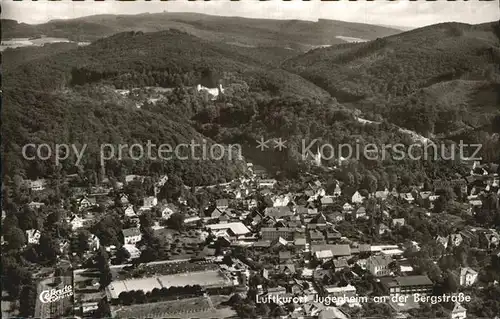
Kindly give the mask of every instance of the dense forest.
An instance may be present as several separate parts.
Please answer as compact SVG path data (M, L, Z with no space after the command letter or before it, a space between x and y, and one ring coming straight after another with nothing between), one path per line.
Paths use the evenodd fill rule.
M495 133L494 115L498 113L498 74L493 67L498 41L493 24L474 26L455 24L441 24L365 43L336 45L330 48L313 50L301 56L289 58L284 65L288 71L275 66L288 56L277 48L256 52L225 44L208 42L176 29L151 33L125 32L98 40L86 47L31 55L26 51L26 62L5 66L3 118L7 119L4 131L7 142L3 146L7 175L18 174L32 178L50 175L55 169L47 163L21 161L21 146L29 142L87 143L92 151L97 151L99 143L167 143L175 145L192 139L199 140L207 137L213 141L228 143L240 143L255 150L255 140L265 136L282 137L288 140L287 151L265 153L264 163L292 173L299 169L302 142L308 144L317 139L317 143L363 145L374 143L379 145L401 143L407 146L413 141L392 123L415 130L425 135L457 130L457 134L446 138L466 137L468 141L489 141L486 150L489 159L497 160L500 142L489 134ZM177 172L187 185L206 184L231 178L239 168L223 163L206 162L199 168L193 163L181 164L173 162L158 164L143 162L133 164L126 162L126 170L116 164L108 170L111 174ZM432 177L447 175L451 167L443 164L358 160L362 170L375 170L379 175L388 170L395 174L415 174L420 182ZM217 75L225 88L224 94L214 101L192 88L203 78L206 69ZM115 90L162 86L171 90L158 101L150 104L145 93L141 101L123 97ZM356 120L358 116L378 120L378 125L366 125ZM82 164L89 169L96 169L96 159L89 158ZM336 155L324 165L333 166L342 154ZM459 129L478 127L489 128L486 132ZM450 72L455 75L448 79L445 75ZM489 101L485 106L476 101L482 101Z
M87 143L86 155L81 163L82 167L98 172L100 168L99 152L101 144L108 143L115 145L124 144L131 145L137 143L145 146L149 140L154 145L168 144L174 147L181 143L189 144L192 140L200 143L207 138L199 134L183 119L173 113L158 113L139 109L119 99L117 94L112 91L82 88L62 94L20 89L8 89L3 91L3 101L8 107L3 108L3 135L5 139L2 145L4 157L4 174L12 176L17 175L33 178L49 176L55 173L55 164L52 158L46 161L29 161L22 158L22 146L28 143L69 144L75 144L80 149ZM144 156L143 160L137 161L124 159L121 164L110 162L107 167L107 173L117 177L130 173L154 174L173 174L184 177L187 185L211 184L235 178L239 166L224 160L191 161L151 161ZM72 156L62 163L64 170L68 173L77 172L78 168L74 166L76 159Z
M153 85L167 87L196 84L202 70L209 67L227 75L228 81L235 79L245 79L254 91L268 91L274 94L294 94L306 96L326 97L327 93L299 76L261 63L259 56L254 57L248 54L241 54L233 46L208 42L176 30L152 33L132 32L122 33L97 41L88 46L53 55L45 59L31 61L18 67L5 69L5 87L28 87L39 90L57 90L67 86L98 82L113 84L118 88L140 87L146 85Z

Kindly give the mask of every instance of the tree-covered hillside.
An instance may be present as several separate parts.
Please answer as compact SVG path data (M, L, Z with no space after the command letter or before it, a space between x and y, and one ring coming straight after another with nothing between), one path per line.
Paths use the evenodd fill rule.
M11 177L15 175L33 178L50 176L56 172L54 154L47 160L28 160L23 158L22 151L23 146L30 143L36 144L47 143L55 150L55 144L75 145L78 150L82 150L83 144L87 144L80 167L75 167L76 159L72 150L69 159L62 162L62 170L67 174L81 171L100 172L100 147L104 144L112 144L115 148L113 159L106 162L106 173L117 178L129 174L167 174L181 177L186 185L206 185L233 179L243 168L235 153L229 158L227 152L222 160L196 160L189 152L185 154L189 159L176 158L175 153L164 154L164 157L171 156L172 160L161 160L158 156L158 144L168 144L173 148L182 143L189 145L193 143L203 144L205 139L208 148L214 142L195 131L184 118L178 115L186 111L181 109L176 112L157 112L146 109L138 109L109 88L85 86L63 92L46 93L41 91L21 89L7 89L3 91L2 111L3 129L2 153L3 157L3 174ZM130 159L129 155L132 143L143 145L144 152L141 157L137 151L133 153L139 160ZM119 145L130 145L123 152L122 160L119 160L118 149ZM146 153L148 140L157 147L151 150L151 157ZM197 148L194 156L201 157L201 148ZM28 156L34 156L34 149L28 149Z
M481 122L480 118L483 112L490 113L495 105L499 105L500 99L491 93L497 91L496 86L500 81L500 71L498 67L500 60L500 25L496 23L473 25L454 23L444 23L415 30L365 43L336 45L328 48L316 49L298 57L287 60L284 64L284 68L292 72L296 72L329 92L341 102L349 103L355 107L388 118L393 122L424 133L438 133L453 129L453 126L444 126L438 119L440 112L449 112L447 118L470 123ZM456 85L462 87L466 93L455 95L456 101L449 101L448 97L454 92ZM483 108L477 108L480 103L488 104ZM470 113L467 119L464 110ZM412 121L420 117L422 121ZM409 117L401 117L406 113Z
M114 85L118 88L149 86L173 87L181 85L194 86L199 79L202 70L208 67L226 75L227 81L244 80L250 85L251 90L267 92L271 94L295 94L300 96L327 97L327 93L299 76L263 63L261 57L241 54L233 46L211 43L176 30L151 33L133 32L121 33L95 42L88 46L50 56L44 59L35 60L14 68L6 67L4 87L26 87L39 90L55 90L74 85L99 82L103 82Z

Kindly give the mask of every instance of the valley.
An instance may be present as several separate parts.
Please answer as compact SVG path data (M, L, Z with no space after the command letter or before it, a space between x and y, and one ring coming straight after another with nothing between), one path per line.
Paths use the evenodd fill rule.
M35 25L2 18L2 217L2 317L32 317L70 316L81 318L163 317L280 318L493 318L500 310L500 234L500 23L439 23L406 31L377 25L325 19L310 20L249 18L166 12L158 13L91 15L73 19L57 19ZM429 303L392 301L417 294L436 298L468 296L468 301ZM42 299L39 294L59 289L73 294ZM433 158L421 150L432 145L442 152ZM482 146L472 150L459 148L465 143Z

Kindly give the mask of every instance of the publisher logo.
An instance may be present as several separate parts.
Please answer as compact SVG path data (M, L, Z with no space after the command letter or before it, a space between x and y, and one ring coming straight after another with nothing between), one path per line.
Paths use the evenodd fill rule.
M55 289L45 290L40 293L39 300L43 303L48 303L55 302L61 299L72 296L73 294L73 287L70 285L66 285L64 288L60 289Z

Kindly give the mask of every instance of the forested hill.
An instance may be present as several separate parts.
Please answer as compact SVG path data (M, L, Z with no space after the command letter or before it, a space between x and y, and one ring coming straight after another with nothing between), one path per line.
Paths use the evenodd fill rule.
M120 33L97 41L88 46L56 54L11 68L6 64L3 87L27 87L38 90L55 90L78 84L102 82L114 85L118 88L149 86L157 86L170 87L182 85L190 86L196 84L202 70L208 67L224 74L226 82L245 81L253 91L266 92L273 95L288 94L318 98L329 96L326 92L299 76L278 68L274 68L262 60L262 55L254 57L249 54L244 54L236 47L224 44L209 42L177 30L171 30L151 33L133 32Z
M285 62L283 68L301 75L329 92L341 102L352 105L365 111L380 115L397 124L424 133L438 133L467 125L482 125L480 118L484 113L493 114L500 104L500 98L497 93L500 80L500 72L498 66L500 62L500 24L497 22L478 25L472 25L456 23L446 23L434 25L365 43L345 44L314 50ZM453 89L458 85L462 88L460 93ZM439 120L452 119L450 124ZM477 107L483 103L484 107Z
M75 168L76 160L73 151L67 160L63 161L60 173L70 174L80 170L89 176L95 175L100 169L100 147L104 144L111 144L115 146L114 158L106 162L106 171L109 177L122 178L127 174L141 174L154 175L167 174L181 178L186 185L208 185L233 179L242 172L244 163L239 160L238 153L226 153L217 159L195 160L201 156L201 147L196 148L196 154L183 154L188 159L177 158L170 153L164 154L164 158L170 156L172 160L159 160L157 150L159 144L168 144L173 148L182 143L189 145L193 143L204 144L209 148L213 141L198 133L181 114L188 111L178 103L171 111L162 110L158 111L136 108L132 101L122 97L111 88L103 86L84 86L62 92L47 93L40 91L20 89L8 89L3 91L3 99L2 118L3 122L2 133L4 139L2 144L3 174L12 177L16 175L32 178L53 176L57 172L53 153L49 160L27 160L22 157L22 147L29 143L39 144L46 143L52 147L56 144L66 144L81 150L86 145L82 162ZM130 145L140 143L145 151L148 141L157 146L152 148L151 156L145 152L135 160L130 159ZM122 159L117 152L118 145L125 145ZM88 178L90 183L94 183L94 178ZM181 89L176 95L182 95Z
M35 55L29 54L28 62L11 64L6 61L4 69L2 119L4 119L2 151L5 175L11 176L18 175L28 178L46 177L56 173L54 161L28 161L22 158L21 148L28 143L36 143L89 145L81 167L91 175L99 171L99 145L106 143L131 145L135 143L145 145L149 140L154 144L168 144L174 147L182 143L199 142L205 137L197 132L191 125L188 114L195 114L205 107L214 103L203 94L197 94L192 87L201 80L202 73L208 69L221 76L228 93L231 86L242 87L258 99L287 95L316 99L329 97L328 93L299 76L260 61L261 56L242 53L237 47L209 42L176 30L150 33L134 32L121 33L96 41L88 46L51 53L37 51ZM222 160L152 161L151 160L108 162L106 171L113 176L122 176L128 173L152 175L165 173L178 176L187 185L206 185L233 179L241 169L241 162L226 157ZM148 107L138 109L134 101L120 95L115 89L142 88L146 86L164 87L173 89L167 101L163 100L156 108ZM73 157L64 163L63 168L64 173L75 172Z
M299 49L308 49L314 46L346 42L337 36L360 38L370 40L402 32L393 28L358 23L330 20L309 21L291 20L253 19L237 17L228 17L216 16L194 13L165 13L129 15L98 15L66 20L55 20L42 24L30 25L10 20L2 20L2 38L27 37L43 35L68 38L79 41L91 41L117 33L131 31L154 32L174 28L211 41L231 43L246 46L278 46Z

